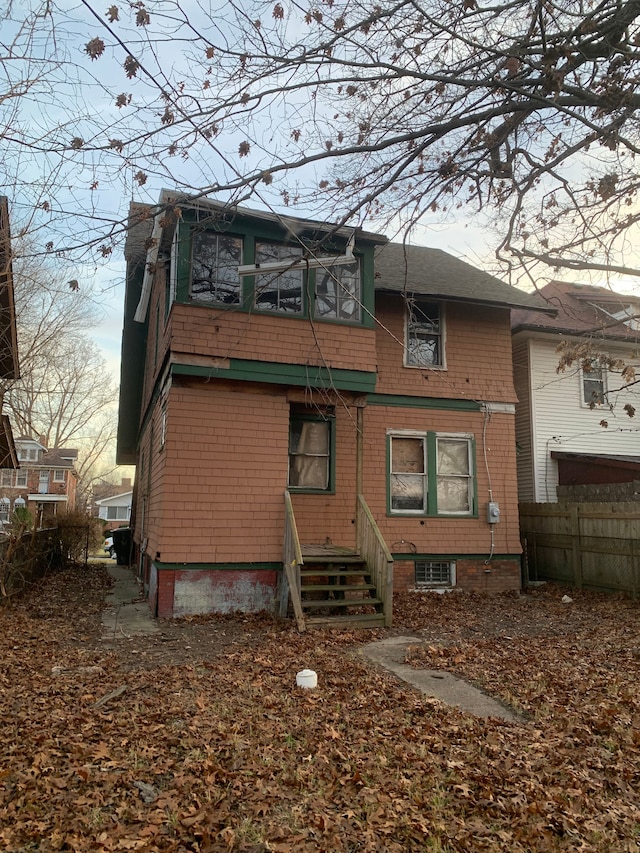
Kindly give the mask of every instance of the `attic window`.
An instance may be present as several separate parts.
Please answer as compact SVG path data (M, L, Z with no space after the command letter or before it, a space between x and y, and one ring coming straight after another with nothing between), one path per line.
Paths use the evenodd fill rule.
M193 301L200 302L226 304L238 304L240 300L240 278L238 274L238 267L241 262L242 252L242 239L206 230L204 231L195 231L193 235L193 257L192 266L191 297Z
M360 271L358 261L351 264L342 266L330 266L316 269L316 293L315 314L317 318L358 322L361 317L361 298Z
M303 268L279 270L255 274L255 307L261 310L300 314L303 306L302 300ZM256 265L290 260L293 265L302 258L302 246L288 246L279 243L257 242L255 256Z
M444 367L443 338L443 321L441 307L438 303L415 299L410 299L407 303L406 330L406 355L405 366L420 367Z

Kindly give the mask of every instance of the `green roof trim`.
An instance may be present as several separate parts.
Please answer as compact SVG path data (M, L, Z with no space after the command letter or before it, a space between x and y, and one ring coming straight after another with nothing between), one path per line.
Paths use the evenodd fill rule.
M482 410L482 403L473 400L424 397L405 395L370 393L367 399L368 405L439 410L448 411L463 411L478 412Z
M231 563L227 562L221 563L185 563L183 562L173 563L153 561L153 565L157 571L267 571L282 570L282 562L257 562Z
M225 379L230 380L298 386L329 390L334 388L338 390L347 390L365 393L375 390L376 372L350 370L313 365L301 365L239 359L231 358L228 367L220 367L183 364L171 364L171 374L177 376L188 376Z

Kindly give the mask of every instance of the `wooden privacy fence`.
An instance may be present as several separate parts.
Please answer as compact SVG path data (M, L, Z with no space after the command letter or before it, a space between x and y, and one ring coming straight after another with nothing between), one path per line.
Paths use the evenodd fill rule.
M540 504L520 504L520 527L523 546L524 583L539 580L554 580L575 586L614 591L625 591L636 597L640 591L640 508L634 503L590 503L560 502Z

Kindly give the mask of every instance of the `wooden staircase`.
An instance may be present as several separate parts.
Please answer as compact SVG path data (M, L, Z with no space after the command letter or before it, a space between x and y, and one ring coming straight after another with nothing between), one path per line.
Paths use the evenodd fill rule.
M286 617L290 603L300 632L306 630L307 625L362 627L389 627L392 619L393 559L362 496L358 495L357 538L357 551L328 543L323 545L300 545L290 494L285 490L285 523L283 553L283 571L280 593L280 616Z
M307 625L369 627L384 627L385 621L382 599L377 596L376 586L362 557L350 549L329 545L302 545L303 565L300 570L300 603Z

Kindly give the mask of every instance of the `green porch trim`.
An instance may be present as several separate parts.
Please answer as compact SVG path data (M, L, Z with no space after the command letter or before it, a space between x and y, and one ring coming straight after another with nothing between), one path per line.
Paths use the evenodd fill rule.
M439 410L448 411L459 411L480 412L482 408L482 403L471 400L442 398L374 393L370 393L367 399L367 405Z
M462 554L458 553L454 554L448 553L437 554L431 553L418 553L392 552L392 556L394 560L403 561L454 560L487 560L488 556L488 551L481 554ZM509 560L520 563L521 558L521 554L494 554L488 564L488 566L497 561Z
M308 387L329 390L333 388L367 393L375 388L376 372L360 371L336 368L328 369L322 366L310 366L259 361L230 358L228 367L208 367L197 365L171 364L171 374L176 375L224 379L240 381Z
M226 562L222 563L167 563L154 560L153 564L157 571L265 571L282 570L282 562L262 562L250 563L245 562L237 563Z

